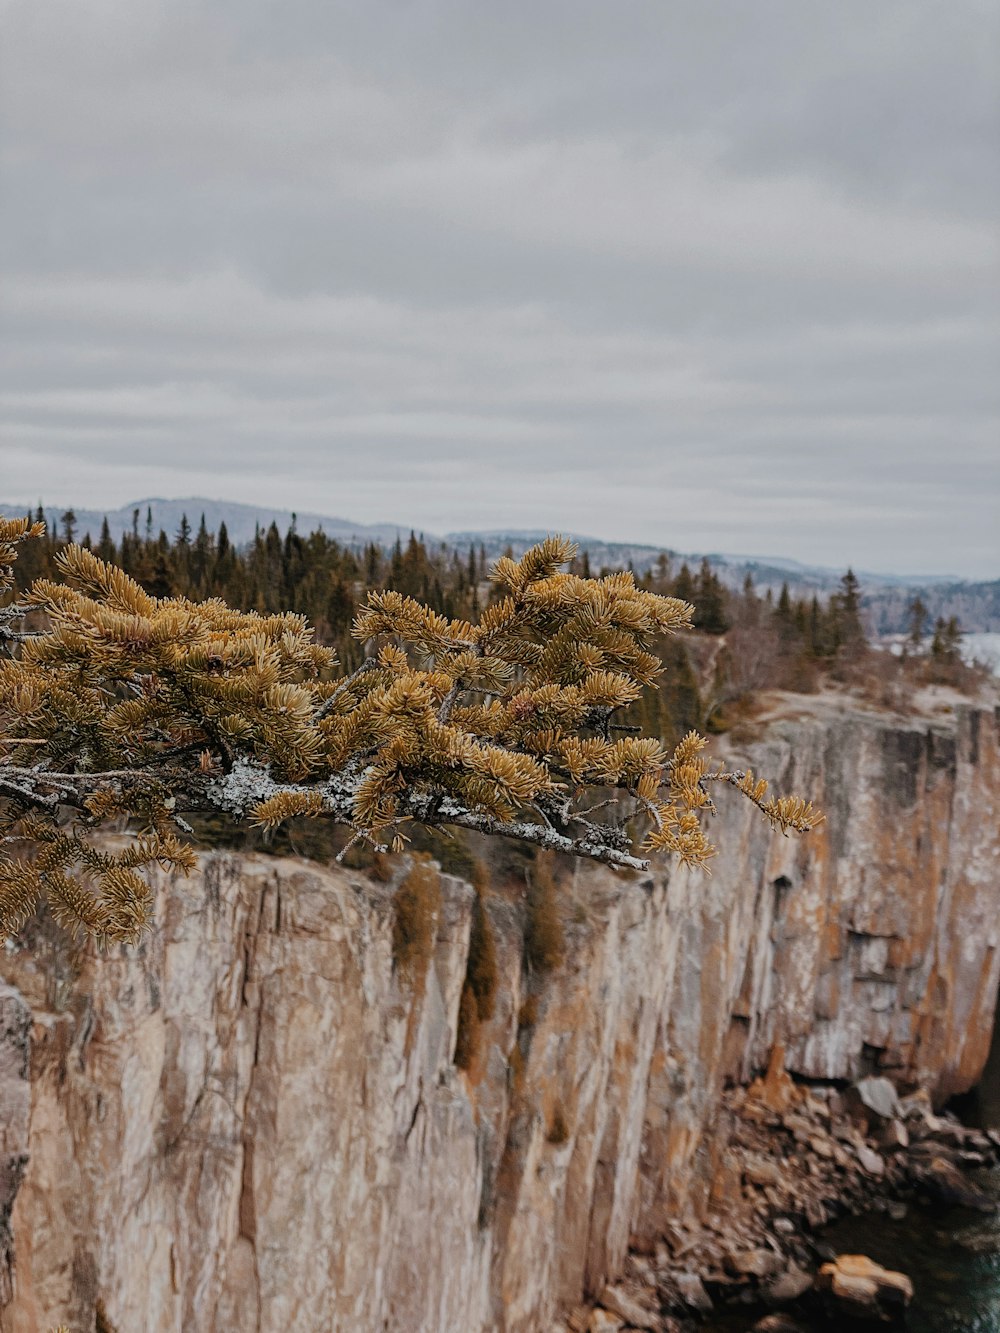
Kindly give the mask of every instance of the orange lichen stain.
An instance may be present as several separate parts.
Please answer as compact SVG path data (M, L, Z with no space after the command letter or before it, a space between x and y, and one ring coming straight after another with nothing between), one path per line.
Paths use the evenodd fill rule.
M967 1031L971 1038L962 1047L960 1060L954 1075L955 1085L954 1092L964 1092L976 1084L986 1063L992 1030L990 1019L991 1001L995 994L995 983L992 978L993 968L992 950L987 953L982 965L971 1012L979 1020L968 1024Z
M728 1005L725 982L730 969L729 952L724 938L715 937L702 952L700 972L701 1012L703 1016L699 1032L699 1057L707 1067L713 1066L720 1042L720 1020Z
M886 967L889 972L897 972L905 968L909 960L908 956L910 951L906 940L901 937L894 937L888 941Z
M718 1211L728 1208L734 1203L742 1200L742 1172L735 1154L727 1152L718 1155L714 1154L717 1158L713 1163L713 1170L709 1191L709 1203L712 1208Z
M798 1099L798 1090L785 1068L786 1054L784 1044L778 1041L771 1049L768 1068L763 1078L756 1079L751 1085L748 1091L749 1097L757 1101L770 1110L780 1114L790 1109Z
M838 920L828 918L822 928L822 948L824 957L831 962L840 961L844 956L845 932Z
M697 1145L700 1135L688 1126L673 1124L668 1134L665 1154L668 1168L672 1171L687 1164L693 1150Z

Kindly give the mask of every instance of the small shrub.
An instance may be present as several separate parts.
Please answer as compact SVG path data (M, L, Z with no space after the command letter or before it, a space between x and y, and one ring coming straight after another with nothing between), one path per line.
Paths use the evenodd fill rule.
M473 907L472 924L467 965L466 982L475 997L479 1019L484 1022L493 1016L498 979L495 940L492 924L478 892Z
M464 843L456 836L439 838L440 848L435 854L444 872L468 880L472 880L477 862Z
M414 858L414 864L397 891L394 902L393 955L397 968L418 986L422 983L433 950L436 926L441 900L440 879L436 867L425 857Z
M530 966L540 972L552 971L562 963L565 948L563 927L558 900L558 893L552 868L551 857L544 853L539 855L529 884L525 938L525 955Z
M71 1002L75 985L79 979L84 953L83 945L54 918L47 904L39 905L17 936L19 946L27 950L37 961L44 980L46 1007L54 1013L64 1012Z
M493 1017L498 980L495 941L491 922L478 892L473 905L472 922L466 973L460 1004L454 1063L460 1068L470 1069L481 1043L481 1026Z
M520 1091L525 1076L526 1068L525 1056L519 1045L515 1042L508 1055L508 1066L514 1091Z
M480 1047L480 1021L476 997L467 981L462 990L459 1010L454 1062L457 1067L467 1071L471 1068Z
M520 1032L534 1027L538 1020L539 1005L537 995L528 995L520 1006L518 1017L518 1026Z
M95 1310L95 1333L118 1333L107 1314L106 1310L102 1301L98 1299Z
M394 874L394 862L391 856L381 851L377 851L373 854L370 872L371 877L381 883L390 883Z
M567 1142L570 1135L568 1123L561 1103L557 1103L547 1133L547 1141L553 1145L561 1145Z
M375 854L369 844L363 841L357 841L348 846L342 856L341 863L346 869L362 871L369 871L373 868Z
M456 830L452 833L445 833L440 830L418 826L413 827L409 834L411 846L414 852L429 854L440 866L441 872L472 881L476 870L477 860L468 848L461 830Z
M491 880L490 871L486 862L480 858L475 858L470 880L479 897L483 896L489 888Z

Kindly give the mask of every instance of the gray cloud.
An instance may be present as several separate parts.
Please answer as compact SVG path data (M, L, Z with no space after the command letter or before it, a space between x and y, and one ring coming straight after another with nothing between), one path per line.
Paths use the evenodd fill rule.
M996 217L1000 196L1000 14L984 0L891 0L820 7L789 0L551 5L224 3L5 0L2 62L4 307L2 498L117 505L141 494L211 494L440 529L547 525L692 548L739 549L875 567L998 574L999 270Z

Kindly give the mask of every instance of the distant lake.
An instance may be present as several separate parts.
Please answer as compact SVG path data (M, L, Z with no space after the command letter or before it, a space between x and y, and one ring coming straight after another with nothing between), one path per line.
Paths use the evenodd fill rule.
M962 635L961 648L963 659L970 664L974 659L990 667L993 673L1000 675L1000 632L971 632Z
M969 632L961 635L960 649L963 660L970 664L975 660L988 667L993 674L1000 675L1000 632ZM907 640L905 635L898 634L887 636L877 642L878 646L896 655L900 655ZM923 649L925 653L929 650L930 642L929 637L924 640Z

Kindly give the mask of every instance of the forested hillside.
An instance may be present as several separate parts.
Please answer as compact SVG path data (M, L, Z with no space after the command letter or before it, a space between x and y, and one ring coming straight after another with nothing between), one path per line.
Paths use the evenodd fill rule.
M880 702L899 706L911 685L929 680L967 687L975 680L960 664L957 649L958 623L932 619L921 602L909 619L912 634L902 661L871 649L865 638L862 609L864 590L849 570L832 596L794 597L786 587L759 595L749 574L740 590L728 588L706 559L696 568L673 564L665 554L638 578L649 590L693 603L695 633L663 638L655 647L667 670L632 708L631 722L674 743L691 727L722 731L745 724L761 691L776 688L812 693L826 680L875 692ZM238 609L272 612L291 610L304 614L315 627L319 642L334 647L345 672L357 667L364 648L350 633L355 614L372 589L392 589L413 597L445 616L474 620L497 594L490 580L491 560L482 544L464 549L411 537L386 548L371 541L362 547L342 543L318 530L305 535L292 526L283 536L275 523L242 545L232 543L224 523L213 532L202 517L196 527L184 515L175 534L153 530L152 515L135 513L132 529L116 541L106 521L97 537L79 532L70 510L57 530L26 546L16 572L20 588L55 572L55 556L71 540L81 540L103 559L118 564L154 596L220 597ZM575 560L575 573L599 574L586 551Z

